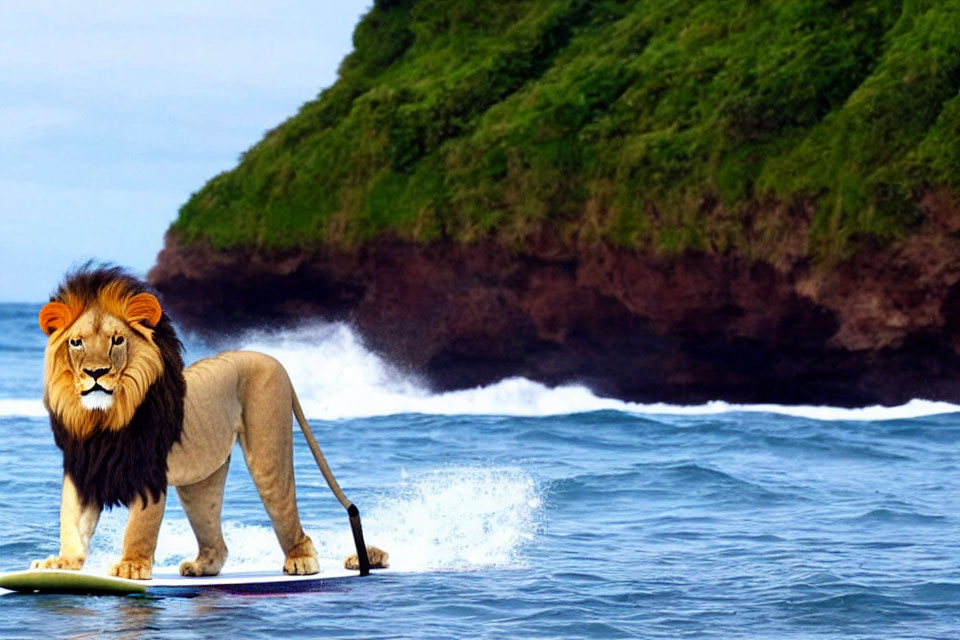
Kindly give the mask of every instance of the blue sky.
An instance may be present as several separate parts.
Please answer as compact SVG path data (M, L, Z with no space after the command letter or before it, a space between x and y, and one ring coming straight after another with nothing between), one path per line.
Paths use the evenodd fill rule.
M0 0L0 301L45 301L67 269L90 258L118 263L142 275L149 269L162 245L164 233L187 198L213 176L236 165L239 155L335 80L340 61L350 51L353 28L372 0L340 0L336 2L212 0L147 3Z

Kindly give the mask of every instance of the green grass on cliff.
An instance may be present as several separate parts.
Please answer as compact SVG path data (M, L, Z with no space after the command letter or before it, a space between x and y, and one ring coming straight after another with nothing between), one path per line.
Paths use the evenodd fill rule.
M753 245L796 228L790 203L813 203L808 237L813 254L836 255L866 238L878 243L902 236L922 221L919 198L930 187L960 192L960 3L954 1L702 0L619 1L613 0L379 0L355 29L355 50L342 63L339 80L246 152L237 167L212 179L184 205L173 228L187 241L205 240L218 248L252 245L266 248L352 246L383 233L423 242L446 240L466 242L490 236L514 245L546 225L573 241L601 241L641 249L757 252ZM783 213L758 224L755 213L765 208Z

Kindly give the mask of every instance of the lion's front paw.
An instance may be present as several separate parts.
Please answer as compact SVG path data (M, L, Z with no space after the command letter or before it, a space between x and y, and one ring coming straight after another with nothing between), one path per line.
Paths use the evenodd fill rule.
M137 580L147 580L152 578L152 561L140 559L138 560L122 560L111 567L108 573L112 576Z
M73 558L58 556L49 556L47 559L31 561L30 569L58 569L77 570L81 569L84 563L84 558Z
M367 553L371 568L389 568L389 553L374 546L367 546ZM359 560L357 554L353 554L344 560L344 567L349 570L359 570Z

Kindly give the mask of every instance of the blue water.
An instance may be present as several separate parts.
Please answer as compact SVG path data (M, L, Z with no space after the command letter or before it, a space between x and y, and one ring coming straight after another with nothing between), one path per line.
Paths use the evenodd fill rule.
M390 551L395 569L321 593L250 597L211 593L191 599L0 595L0 637L83 637L107 634L146 638L273 637L453 638L960 638L960 493L958 486L959 407L920 402L894 409L837 410L828 408L635 406L599 398L576 386L550 390L524 380L509 380L493 387L443 395L431 394L416 380L380 361L344 326L316 326L282 334L247 336L240 345L268 350L287 364L328 459L349 497L361 507L367 540ZM36 305L0 305L0 570L17 570L57 550L60 459L40 404L43 337L36 325ZM231 556L226 569L279 568L283 559L239 454L228 479L224 516ZM324 485L299 434L295 454L302 517L328 567L351 550L347 519ZM196 552L183 512L172 493L157 552L158 564L173 565ZM105 568L119 553L125 512L106 513L96 533L89 566ZM188 361L209 351L189 342Z

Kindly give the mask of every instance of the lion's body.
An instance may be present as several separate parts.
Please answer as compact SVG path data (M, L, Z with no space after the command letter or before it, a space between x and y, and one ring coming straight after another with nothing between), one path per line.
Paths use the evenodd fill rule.
M182 575L216 575L227 557L220 524L224 484L233 447L238 441L285 555L284 572L307 575L319 571L315 548L301 526L296 503L292 455L292 413L314 446L287 373L277 360L260 353L231 351L198 362L184 370L179 340L158 302L142 282L115 268L82 269L69 277L38 316L47 338L44 396L56 442L64 454L59 555L33 562L33 567L81 569L102 508L122 503L130 509L121 560L110 569L114 576L149 579L168 487L174 485L199 543L197 559L180 564ZM387 554L370 547L371 566L386 566Z
M168 485L176 487L182 504L198 539L200 550L197 561L182 564L184 575L205 575L218 572L226 551L220 532L220 508L223 496L223 482L234 445L239 441L249 470L274 526L280 544L286 555L285 570L289 573L314 573L318 570L315 552L309 538L303 533L297 510L292 459L292 411L295 395L287 373L275 359L260 353L232 351L199 361L184 371L187 386L183 429L180 441L172 446L168 458Z
M206 478L226 461L239 438L242 444L249 429L255 431L263 426L249 416L245 419L244 412L266 412L276 418L276 424L268 427L283 434L274 434L291 446L293 388L282 365L271 357L255 352L229 351L196 362L185 369L184 374L187 389L184 410L184 424L180 441L173 446L168 456L168 485L177 487L192 484Z

